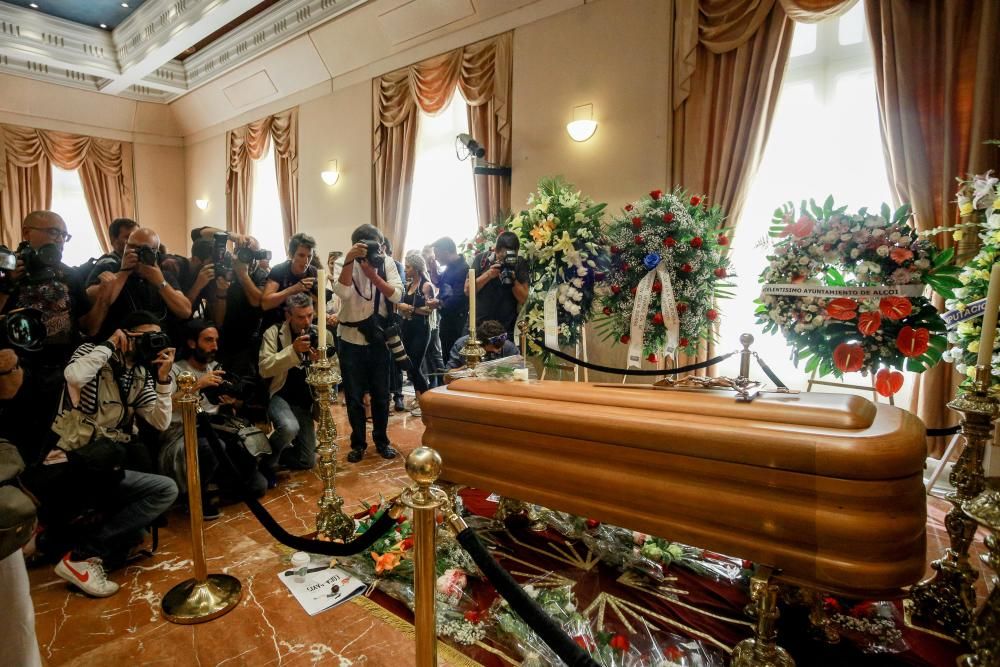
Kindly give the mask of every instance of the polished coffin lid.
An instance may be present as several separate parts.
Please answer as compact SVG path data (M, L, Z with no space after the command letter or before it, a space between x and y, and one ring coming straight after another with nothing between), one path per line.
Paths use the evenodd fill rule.
M421 396L425 427L424 443L442 452L445 478L778 567L786 579L830 590L860 594L889 593L920 578L924 565L925 501L921 476L925 453L924 425L912 414L851 395L808 393L794 395L766 394L749 403L737 403L729 392L685 391L561 382L516 383L464 378Z

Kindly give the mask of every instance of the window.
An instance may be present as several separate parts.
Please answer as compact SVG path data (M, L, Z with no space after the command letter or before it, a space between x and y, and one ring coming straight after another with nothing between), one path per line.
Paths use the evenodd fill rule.
M443 236L450 236L457 244L473 236L478 228L478 222L473 178L471 174L471 160L461 161L456 158L455 143L457 134L468 132L467 104L457 90L449 104L436 115L420 114L416 143L416 153L406 236L403 250L417 250ZM394 249L397 259L404 256L400 249Z
M819 202L831 193L836 203L856 210L864 206L875 209L883 202L891 202L891 193L884 164L876 98L873 60L861 2L845 15L811 26L797 24L790 58L767 145L733 241L733 260L738 286L733 299L722 301L721 350L736 349L740 333L751 332L755 337L754 348L785 383L794 388L804 388L807 379L801 367L796 370L782 335L764 335L754 321L754 301L759 295L758 277L766 262L761 240L765 240L774 209L790 200L797 206L802 199L814 198ZM719 373L734 377L739 369L736 356L723 364ZM868 386L871 380L852 373L844 382ZM911 386L910 378L895 400L905 406Z
M72 235L72 239L64 245L63 262L69 266L79 266L91 258L99 258L103 253L86 201L78 170L64 170L52 165L52 197L51 210L61 216L66 224L68 233Z
M287 248L278 192L275 158L273 151L273 141L269 140L267 152L259 159L254 161L254 175L248 227L251 235L257 239L262 249L271 250L276 262L285 256Z

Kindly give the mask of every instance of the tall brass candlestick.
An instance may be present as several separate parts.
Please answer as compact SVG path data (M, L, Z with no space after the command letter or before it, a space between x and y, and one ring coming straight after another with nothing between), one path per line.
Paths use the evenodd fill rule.
M986 667L1000 664L1000 582L994 584L993 589L982 607L977 613L967 635L968 643L974 652L961 658L959 664L965 667ZM1000 476L987 479L987 489L972 500L962 504L966 514L988 529L990 533L984 540L988 552L980 558L996 572L1000 575Z
M316 432L319 477L323 483L323 490L319 500L316 524L318 534L329 539L349 540L355 532L355 522L342 511L344 499L336 493L335 480L339 448L336 443L337 431L330 407L330 396L333 386L341 382L341 377L327 356L328 347L324 344L319 350L319 360L308 368L307 383L312 386L319 411L318 425ZM320 322L325 328L325 314Z
M965 639L975 608L974 584L980 573L970 565L968 552L978 524L963 511L963 505L981 493L985 486L983 459L985 448L993 440L993 422L1000 413L996 399L989 395L991 366L978 365L976 369L976 377L973 390L950 401L948 407L961 413L961 429L966 444L948 479L956 490L945 497L954 506L946 516L945 524L949 537L949 546L942 557L932 562L933 577L918 584L911 591L915 619L935 624L959 638Z

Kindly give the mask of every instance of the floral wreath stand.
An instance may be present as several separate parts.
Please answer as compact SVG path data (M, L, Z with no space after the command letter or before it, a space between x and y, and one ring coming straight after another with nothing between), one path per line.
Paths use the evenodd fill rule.
M811 392L814 386L825 386L856 390L873 393L873 402L879 403L879 394L875 385L875 375L871 374L871 386L852 384L848 384L842 381L828 380L817 379L817 370L813 370L808 378L806 391ZM894 406L894 399L891 394L888 398L888 402L890 406Z
M586 326L584 325L580 331L580 337L575 346L574 352L576 357L584 362L588 362ZM574 382L579 382L580 367L577 363L573 365ZM543 360L542 371L538 380L545 380L547 373L548 367ZM589 382L589 370L583 366L583 382Z

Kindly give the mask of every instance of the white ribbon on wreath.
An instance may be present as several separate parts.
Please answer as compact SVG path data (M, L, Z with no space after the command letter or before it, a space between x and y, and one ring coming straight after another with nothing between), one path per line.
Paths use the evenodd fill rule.
M543 304L544 324L544 338L545 346L551 349L559 349L558 328L558 300L557 302L559 282L555 281L546 294Z
M631 318L631 326L627 367L640 367L643 358L644 338L647 316L652 295L653 284L658 277L661 284L660 306L667 335L667 339L663 351L664 355L671 355L676 351L679 340L680 319L678 314L676 301L670 277L666 269L665 261L661 260L654 269L650 270L640 281L637 287Z

